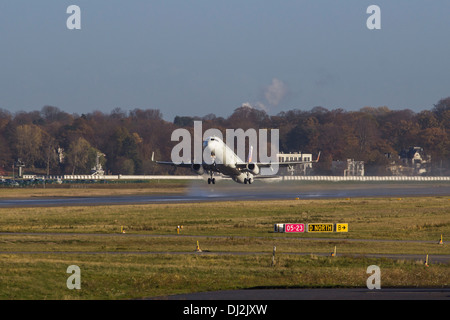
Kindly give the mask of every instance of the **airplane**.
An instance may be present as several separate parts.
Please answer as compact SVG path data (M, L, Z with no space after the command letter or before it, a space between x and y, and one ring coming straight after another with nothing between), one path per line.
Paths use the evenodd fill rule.
M254 178L260 174L260 168L270 168L274 165L281 167L291 167L296 164L314 163L319 161L320 151L316 160L310 161L276 162L262 163L252 162L252 153L253 147L250 146L249 154L246 162L242 161L219 137L209 137L203 141L203 150L204 154L211 154L212 159L211 164L205 162L199 163L183 163L177 164L173 162L165 161L154 161L154 151L152 154L152 161L158 164L182 167L188 167L201 176L205 173L211 175L208 179L208 184L215 184L214 172L220 173L231 178L235 182L243 184L252 184Z

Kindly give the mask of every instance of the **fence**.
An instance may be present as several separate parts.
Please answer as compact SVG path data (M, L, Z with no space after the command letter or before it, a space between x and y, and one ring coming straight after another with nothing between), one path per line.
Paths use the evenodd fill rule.
M450 181L450 176L396 176L284 176L282 180L288 181L292 180L311 181L331 181L335 182L340 181L393 181Z
M203 180L203 175L101 175L103 176L95 175L54 175L48 176L24 175L23 179L36 179L57 180L159 180ZM330 181L334 182L343 181L409 181L450 181L450 176L429 176L425 177L421 176L281 176L282 180L287 181Z
M28 175L24 175L23 178L26 179L36 179L57 180L159 180L157 179L166 180L183 180L202 179L202 176L196 175L197 176L179 175L54 175L46 176Z

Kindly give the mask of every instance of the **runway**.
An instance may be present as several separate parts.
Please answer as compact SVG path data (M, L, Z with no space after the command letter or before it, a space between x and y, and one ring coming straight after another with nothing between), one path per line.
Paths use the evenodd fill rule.
M97 197L40 197L21 199L0 199L0 207L22 207L45 206L81 206L138 204L161 203L202 202L209 201L248 201L286 199L315 199L338 198L381 197L441 196L450 196L450 183L413 183L409 182L399 183L337 182L320 183L288 182L256 183L252 185L242 185L227 181L223 181L215 186L200 182L192 183L187 189L185 193L175 194L158 194Z

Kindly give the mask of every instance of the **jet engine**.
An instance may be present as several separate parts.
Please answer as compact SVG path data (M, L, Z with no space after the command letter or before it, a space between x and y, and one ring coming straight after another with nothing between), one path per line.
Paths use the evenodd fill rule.
M260 171L258 166L256 165L258 164L252 163L248 163L246 167L248 171L254 175L258 175Z
M192 164L192 166L191 167L194 172L200 175L202 175L204 173L204 169L202 165L203 164Z

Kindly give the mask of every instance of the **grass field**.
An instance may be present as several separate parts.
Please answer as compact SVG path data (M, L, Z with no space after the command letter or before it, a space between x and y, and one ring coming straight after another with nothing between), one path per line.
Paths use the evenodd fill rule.
M90 184L76 183L58 184L54 183L45 185L41 183L32 187L15 187L0 186L0 199L19 198L58 197L78 197L95 196L142 195L164 193L173 193L178 194L184 192L189 184L189 180L150 180L145 182L113 182L105 183L99 182Z
M450 235L450 199L446 197L412 197L408 198L384 198L219 202L101 206L88 206L21 208L0 208L0 299L123 299L162 296L170 294L229 289L263 287L365 287L368 276L366 270L369 265L378 265L381 269L381 287L450 287L450 264L433 263L433 256L450 255L450 246L445 242ZM273 224L286 222L308 223L325 222L349 224L349 233L297 234L273 233ZM70 275L66 271L71 264L81 268L81 290L69 290L65 283ZM359 256L365 254L405 254L423 257L415 259L390 259ZM429 268L423 262L427 254L431 256ZM275 265L272 265L272 250L276 246ZM204 253L195 253L197 241ZM184 226L179 235L176 231L178 224ZM337 257L329 256L336 246ZM437 244L442 234L445 244ZM121 233L122 226L126 233Z

